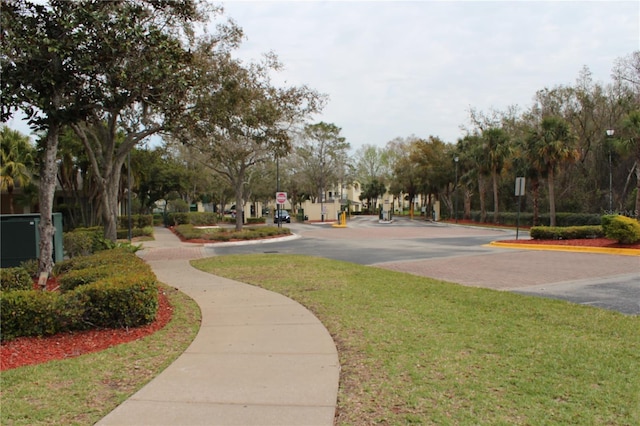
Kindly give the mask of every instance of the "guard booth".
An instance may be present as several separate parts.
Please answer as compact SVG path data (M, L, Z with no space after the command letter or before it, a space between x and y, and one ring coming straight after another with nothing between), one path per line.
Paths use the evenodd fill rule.
M19 214L15 215L0 215L0 238L1 242L0 253L0 266L2 268L19 266L24 261L39 258L39 242L40 236L39 232L40 214ZM55 230L53 238L53 261L58 262L62 261L64 257L63 248L63 238L62 213L53 213L52 217Z

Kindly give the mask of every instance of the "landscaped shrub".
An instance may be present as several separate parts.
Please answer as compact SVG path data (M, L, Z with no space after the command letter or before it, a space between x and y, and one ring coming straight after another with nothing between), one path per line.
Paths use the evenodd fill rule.
M235 229L228 229L222 228L213 230L201 229L197 228L192 225L178 225L173 230L184 239L202 239L220 242L234 240L246 240L257 239L271 236L282 235L290 235L291 231L287 228L279 228L275 226L246 227L241 231L235 231Z
M560 227L598 225L601 223L601 215L597 214L581 213L574 213L560 212L556 214L556 226ZM499 224L515 226L517 222L517 213L509 212L501 212L499 216ZM533 214L529 212L521 212L519 222L520 226L533 226ZM538 225L550 224L550 218L548 213L541 213L538 218ZM480 219L481 215L479 211L471 211L471 220L481 223ZM485 223L493 224L493 212L487 212Z
M9 268L0 268L0 290L4 291L21 290L29 290L33 289L33 280L27 271L27 270L21 267L13 267Z
M5 341L24 336L41 336L52 335L64 331L78 329L78 325L82 324L81 320L84 310L82 297L73 296L65 297L56 292L29 290L22 290L3 293L0 299L0 310L2 317L2 329L1 340Z
M602 217L602 226L607 237L615 240L623 244L632 244L640 241L640 224L637 220L627 217L619 215L606 215Z
M155 319L158 307L158 297L156 277L146 263L130 252L118 249L100 252L96 255L72 258L55 266L65 274L74 274L74 268L85 269L76 273L83 276L84 281L94 280L89 284L77 285L74 290L67 292L23 290L0 292L0 310L2 329L0 339L7 340L22 336L49 335L68 330L76 330L100 327L133 327L149 323ZM64 275L59 277L60 281L66 279Z
M113 328L134 327L150 323L155 319L158 307L158 298L157 283L154 274L150 271L146 273L130 274L105 278L88 285L78 287L72 293L86 297L87 302L83 316L83 321L87 324L91 324L98 327Z
M258 218L247 218L246 220L248 224L262 224L266 223L266 218L262 217Z
M558 240L563 239L577 239L600 238L604 236L603 228L599 226L583 226L561 227L545 227L547 226L532 227L529 232L531 237L534 239Z
M92 283L106 277L125 272L118 268L114 268L113 265L109 265L108 264L71 270L58 278L58 282L60 286L60 291L64 292L74 290L76 287Z
M131 222L132 228L139 228L152 227L154 223L154 215L140 215L136 214L131 216ZM118 216L117 229L128 229L129 225L129 216Z
M89 268L105 265L113 266L116 265L118 269L130 268L134 261L137 265L140 261L144 266L144 262L139 259L124 247L110 250L106 250L98 252L89 256L81 256L68 259L58 263L54 267L53 271L54 275L60 275L68 272L74 270Z
M167 224L171 226L176 226L184 224L189 224L190 222L189 218L189 214L185 212L175 212L167 214Z
M210 212L192 212L188 213L189 223L195 226L212 226L217 224L217 214Z
M92 234L88 232L68 232L63 234L63 245L64 251L69 257L84 256L91 254L92 252L94 238Z
M131 229L131 234L132 238L138 237L149 236L147 237L153 236L153 228L150 226L142 228L138 227ZM127 239L129 236L129 229L117 229L117 239Z
M98 252L104 250L110 249L114 247L114 243L104 238L104 229L101 227L92 227L88 228L77 228L70 232L63 234L63 246L66 252L69 257L80 256ZM87 254L86 252L89 242L91 242L90 250Z
M29 260L22 261L19 266L25 270L29 275L32 279L38 277L38 267L39 269L38 260L36 259L27 259Z

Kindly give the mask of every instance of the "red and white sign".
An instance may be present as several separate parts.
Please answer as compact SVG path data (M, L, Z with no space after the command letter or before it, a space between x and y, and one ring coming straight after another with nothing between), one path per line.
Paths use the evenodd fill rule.
M276 202L279 204L285 204L285 203L287 200L287 193L285 192L277 192L276 195Z

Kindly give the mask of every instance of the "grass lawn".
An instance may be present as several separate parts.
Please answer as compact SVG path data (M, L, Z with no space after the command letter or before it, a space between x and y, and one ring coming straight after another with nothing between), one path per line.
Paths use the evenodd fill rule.
M272 254L215 257L191 262L194 266L218 275L257 285L286 295L300 302L314 312L330 331L338 347L342 369L339 396L338 423L358 425L383 424L486 425L548 425L569 424L592 425L640 425L640 318L560 301L463 286L401 273L319 258Z
M1 385L1 404L0 425L87 425L94 424L162 371L183 352L195 337L200 325L200 311L196 303L185 295L168 286L161 286L174 309L172 319L164 328L153 334L137 341L116 346L106 350L73 358L3 371L0 375Z

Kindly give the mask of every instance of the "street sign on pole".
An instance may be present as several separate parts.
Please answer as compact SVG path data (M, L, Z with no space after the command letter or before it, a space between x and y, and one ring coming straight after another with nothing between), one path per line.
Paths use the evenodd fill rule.
M521 197L525 195L525 177L516 177L515 190L515 194L518 198L518 209L516 227L516 241L519 237L519 222L521 206Z
M287 200L287 193L285 192L277 192L276 195L276 200L277 204L285 204L285 203Z
M515 187L515 195L518 196L524 196L525 194L525 178L523 177L518 177L516 178Z

